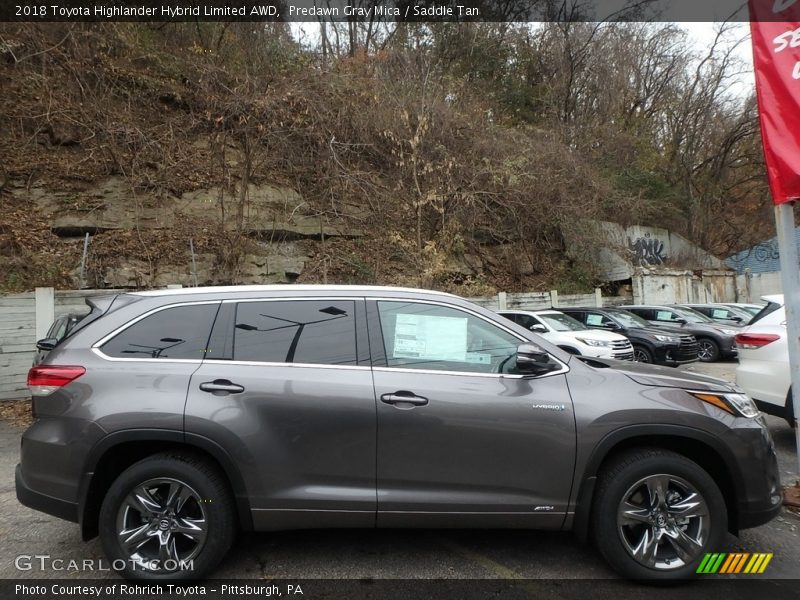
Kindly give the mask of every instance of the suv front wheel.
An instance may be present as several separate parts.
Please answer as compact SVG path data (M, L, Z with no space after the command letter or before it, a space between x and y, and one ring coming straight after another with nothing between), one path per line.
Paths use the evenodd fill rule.
M634 579L663 581L678 580L693 576L705 553L718 551L727 529L727 510L720 490L709 474L698 465L680 454L660 449L637 449L613 458L601 471L592 516L594 540L598 548L614 569L626 576Z
M103 501L99 517L99 531L102 544L112 569L130 579L187 579L199 577L213 569L228 551L235 535L234 507L230 492L223 477L215 467L199 457L180 453L161 453L139 461L121 473L110 487Z

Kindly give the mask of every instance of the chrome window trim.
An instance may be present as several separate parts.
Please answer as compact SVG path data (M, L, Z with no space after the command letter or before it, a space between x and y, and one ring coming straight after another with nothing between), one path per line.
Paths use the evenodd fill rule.
M373 371L382 372L417 373L435 375L493 378L500 379L542 379L567 373L570 370L568 366L556 358L550 357L562 365L561 369L539 376L529 375L498 373L480 373L465 371L454 371L423 369L417 369L401 367L373 367Z
M147 362L168 364L169 363L200 364L204 361L201 359L185 359L153 358L133 358L111 357L105 354L97 347L92 347L91 351L96 355L104 360L112 362Z
M168 309L185 306L221 304L221 300L204 300L202 301L191 301L169 304L157 307L145 312L134 319L128 322L109 333L91 345L91 351L104 360L115 362L150 362L200 364L203 359L138 358L111 357L102 352L100 347L135 324L151 315Z
M559 370L539 376L496 373L489 373L453 371L426 369L416 369L404 367L373 367L373 371L388 372L398 372L452 375L475 377L489 377L511 379L542 379L563 374L570 371L568 365L548 352L551 359L562 365ZM492 320L469 308L446 302L434 300L367 296L365 300L372 301L405 302L410 303L438 305L455 310L459 310L470 314L506 332L521 342L532 342L508 328L503 324Z
M208 359L201 361L205 364L268 367L272 367L309 368L333 369L346 370L371 370L371 366L361 365L338 365L307 363L264 362L256 361L247 361L216 359Z
M285 297L255 298L229 299L220 300L223 304L240 303L265 302L288 301L349 301L354 302L364 300L364 298L359 296L290 296Z

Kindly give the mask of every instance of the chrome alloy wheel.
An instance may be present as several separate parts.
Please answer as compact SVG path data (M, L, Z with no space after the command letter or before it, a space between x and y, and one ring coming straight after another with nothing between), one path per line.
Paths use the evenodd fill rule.
M208 525L202 501L198 493L185 483L171 478L158 478L148 480L131 490L122 503L117 514L117 535L119 544L127 558L139 568L153 573L163 573L177 570L181 565L193 560L201 552L207 537Z
M684 479L673 475L659 474L643 478L630 487L624 495L617 510L617 529L624 546L634 560L646 567L659 570L672 570L677 569L695 560L703 550L710 533L710 517L706 501L695 488Z
M647 352L637 348L634 348L634 361L642 363L649 363L651 362L649 354Z
M702 340L698 342L698 358L702 361L709 361L713 359L715 355L715 349L712 342L706 340Z

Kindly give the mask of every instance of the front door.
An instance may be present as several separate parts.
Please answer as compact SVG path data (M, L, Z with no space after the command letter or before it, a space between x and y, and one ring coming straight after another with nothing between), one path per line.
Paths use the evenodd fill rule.
M370 300L368 311L373 355L378 421L377 473L378 526L405 526L458 527L463 526L561 528L567 509L575 457L575 424L571 400L563 372L540 378L512 375L516 347L526 340L502 326L464 308L420 301Z

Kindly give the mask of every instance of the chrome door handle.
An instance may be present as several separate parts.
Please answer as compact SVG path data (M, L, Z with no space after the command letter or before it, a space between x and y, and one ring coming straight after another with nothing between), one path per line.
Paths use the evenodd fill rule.
M211 382L204 382L199 385L200 390L207 392L213 393L216 395L222 395L232 393L240 393L244 392L244 387L233 383L228 380L222 379L218 379Z
M390 394L385 394L381 396L381 401L387 404L393 405L404 404L408 404L414 406L423 406L428 404L428 399L424 397L418 396L410 392L401 392L403 391Z

